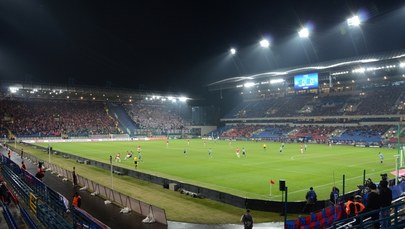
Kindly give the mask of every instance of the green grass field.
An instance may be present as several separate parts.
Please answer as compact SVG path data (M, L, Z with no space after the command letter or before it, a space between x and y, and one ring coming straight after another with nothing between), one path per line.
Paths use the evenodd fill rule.
M374 181L380 181L380 173L388 173L390 178L393 176L389 173L395 169L396 149L362 148L349 146L308 144L307 150L301 155L300 150L300 144L286 144L283 153L279 152L280 143L244 141L234 141L230 143L226 141L182 140L170 140L168 147L165 141L100 142L76 143L51 143L54 150L73 154L102 162L109 163L109 156L112 155L114 159L116 153L121 152L122 163L113 162L114 166L134 168L133 160L124 160L127 150L132 150L136 156L136 147L141 144L143 162L139 163L138 170L144 172L229 193L248 198L281 200L281 193L278 186L278 179L285 179L289 192L289 201L302 201L309 187L313 186L318 195L318 199L328 199L331 189L334 184L342 190L342 174L346 177L346 192L357 189L357 185L362 184L363 178L363 170L366 170L366 178L370 178ZM246 149L246 157L237 157L235 152L237 147ZM380 163L378 152L383 152L385 157L384 164ZM272 194L270 197L270 179L274 180L276 184L271 187ZM212 158L208 156L208 148L212 148ZM267 144L267 149L263 150L263 144ZM44 148L48 144L42 144ZM183 154L186 148L187 153Z

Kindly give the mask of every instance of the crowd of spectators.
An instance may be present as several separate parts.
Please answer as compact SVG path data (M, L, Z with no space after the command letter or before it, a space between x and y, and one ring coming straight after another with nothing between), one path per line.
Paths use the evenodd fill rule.
M120 133L115 119L108 115L105 104L101 102L87 101L68 101L46 100L0 100L0 119L4 128L10 130L16 137L59 137L63 135L68 136L86 136L94 134L105 134Z
M125 107L130 116L140 129L146 129L161 130L161 132L171 132L177 130L181 130L185 129L185 125L183 120L181 116L176 112L174 108L167 105L163 103L157 102L143 102L142 101L135 103L126 105Z
M382 88L370 90L366 91L361 98L360 102L355 112L352 112L352 114L359 115L375 115L394 114L397 112L395 108L395 102L400 98L403 87L391 87L389 88Z
M332 138L332 142L333 141L337 143L341 143L348 144L356 142L362 142L369 145L370 144L380 144L384 139L384 135L389 131L390 127L391 126L383 125L375 125L371 126L366 126L346 127L339 136L336 136Z
M321 95L323 96L304 94L288 95L280 97L244 101L236 106L232 111L225 115L225 118L255 118L278 117L322 116L366 115L380 115L405 113L404 103L405 99L404 86L392 86L387 87L367 89L360 91L354 91L350 94Z
M256 131L261 128L259 126L249 125L237 125L239 126L235 126L226 131L222 133L221 137L232 138L241 137L250 138L254 133Z
M317 126L307 125L309 126L304 126L297 128L290 132L289 139L302 139L305 141L309 140L312 141L320 143L326 143L330 137L332 132L337 128L335 127L321 126Z
M265 139L273 141L294 142L308 142L325 144L331 142L342 144L364 143L371 146L371 145L380 146L386 138L384 137L389 131L391 126L385 125L362 126L350 127L321 126L313 125L291 127L287 125L277 125L273 127L256 125L237 125L235 126L229 127L219 136L223 138L231 138L235 139L240 138L256 138Z

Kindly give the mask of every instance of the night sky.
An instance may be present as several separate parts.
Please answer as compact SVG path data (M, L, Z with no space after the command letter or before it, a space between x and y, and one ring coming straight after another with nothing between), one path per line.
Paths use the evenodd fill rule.
M5 81L18 81L75 85L91 85L124 88L169 91L178 91L194 94L203 93L206 89L204 85L225 78L330 60L401 49L405 49L405 1L388 0L372 1L346 1L340 0L298 1L236 1L184 1L152 0L144 1L130 0L126 1L84 0L0 0L0 80ZM344 21L354 13L360 13L368 19L357 29L348 29ZM297 37L297 29L306 24L312 25L313 33L309 39L300 41ZM269 50L258 50L258 42L262 37L270 38L272 43ZM230 47L236 47L240 51L237 56L231 57L227 53Z

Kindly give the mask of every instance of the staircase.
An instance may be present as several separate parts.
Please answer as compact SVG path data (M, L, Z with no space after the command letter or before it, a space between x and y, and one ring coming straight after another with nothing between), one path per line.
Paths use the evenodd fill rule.
M134 135L135 129L137 129L137 127L131 118L122 106L113 103L109 103L111 104L108 104L108 112L111 116L116 118L118 120L120 127L123 131L131 136Z

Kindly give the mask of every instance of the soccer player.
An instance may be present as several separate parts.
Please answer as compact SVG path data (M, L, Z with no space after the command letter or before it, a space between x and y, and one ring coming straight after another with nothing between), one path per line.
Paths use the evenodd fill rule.
M301 154L305 153L304 152L304 149L302 144L301 143L300 150Z
M244 147L242 149L242 156L245 157L246 157L246 151Z
M133 155L132 151L127 151L127 154L124 160L126 160L132 157Z
M265 151L267 147L266 144L263 144L263 148Z
M169 141L167 139L166 143L166 147L167 149L169 145Z
M238 146L236 149L236 153L235 151L237 157L240 158L240 150Z
M379 153L380 163L382 164L384 160L384 156L380 151Z
M212 150L210 147L208 150L208 157L211 158L212 158Z
M139 150L138 155L138 160L141 162L143 162L141 150L140 152Z
M120 153L117 153L115 158L115 162L121 162L121 158Z
M184 149L183 154L186 158L187 156L187 151L188 150Z

